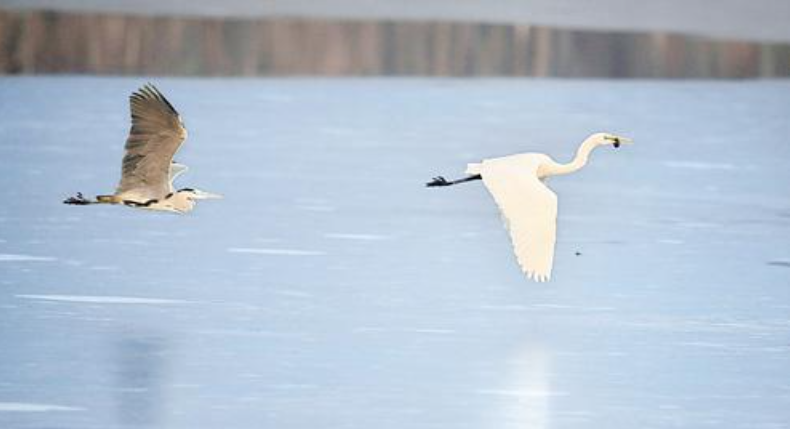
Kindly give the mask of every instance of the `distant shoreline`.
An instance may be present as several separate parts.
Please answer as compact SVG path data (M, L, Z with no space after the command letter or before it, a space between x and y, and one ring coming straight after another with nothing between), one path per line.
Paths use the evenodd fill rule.
M659 32L695 35L730 41L790 42L790 2L783 0L663 0L659 2L639 0L596 0L593 6L583 0L499 0L494 4L481 0L421 0L418 6L386 0L290 0L277 1L227 0L220 2L208 0L121 0L108 4L103 0L0 0L0 8L27 10L52 10L65 12L118 13L151 16L253 18L284 18L424 21L449 21L494 24L523 24L579 30L595 30L613 32Z
M621 78L763 78L790 76L790 45L719 41L701 37L662 33L633 33L571 30L529 25L501 25L445 21L346 20L330 19L184 17L38 11L5 11L0 11L0 74L29 74L54 73L240 76L447 76L467 77L506 76Z

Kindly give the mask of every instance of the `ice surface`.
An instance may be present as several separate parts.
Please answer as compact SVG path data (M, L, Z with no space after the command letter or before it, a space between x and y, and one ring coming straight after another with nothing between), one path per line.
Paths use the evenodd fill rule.
M506 80L262 80L258 79L0 78L0 314L0 413L0 429L224 428L453 428L468 429L551 428L785 428L790 420L790 117L790 82L637 82ZM600 129L634 137L635 146L597 151L585 171L549 182L560 198L559 235L554 276L549 284L530 283L519 272L494 203L479 183L431 190L422 185L434 175L461 176L468 162L523 151L541 151L566 161L586 134ZM116 184L128 121L128 92L152 79L183 114L191 138L176 159L192 167L177 183L226 195L224 200L201 201L191 215L160 214L122 207L61 205L62 200L80 190L88 195L110 192Z

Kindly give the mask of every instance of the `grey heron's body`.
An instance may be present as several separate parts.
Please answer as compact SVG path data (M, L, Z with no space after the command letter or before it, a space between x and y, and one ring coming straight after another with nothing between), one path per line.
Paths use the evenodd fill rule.
M173 180L187 169L184 165L173 163L173 157L187 137L187 133L179 114L168 100L153 85L149 84L144 86L130 96L132 126L125 147L125 154L123 158L121 180L114 194L97 196L96 200L86 200L80 192L76 197L68 198L64 203L81 205L94 204L119 204L152 210L184 213L192 210L197 199L217 198L220 196L191 188L175 190Z

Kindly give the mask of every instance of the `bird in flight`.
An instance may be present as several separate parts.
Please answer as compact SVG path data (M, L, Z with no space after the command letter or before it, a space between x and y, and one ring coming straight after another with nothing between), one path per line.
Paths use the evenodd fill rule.
M449 181L440 176L427 183L427 187L443 187L476 180L481 180L492 195L500 210L511 238L517 260L522 270L529 278L539 282L549 281L551 277L556 237L557 195L544 184L545 180L552 176L573 173L585 166L593 149L599 146L610 145L617 148L624 144L633 143L631 139L606 133L596 133L584 140L577 151L575 158L568 164L558 163L545 154L537 153L527 153L484 160L480 163L469 164L466 171L469 176L453 181Z
M187 137L187 132L179 114L173 106L155 86L149 83L132 94L130 100L132 126L125 144L125 154L123 158L121 180L114 194L97 196L95 200L85 199L81 193L64 201L65 204L83 205L96 204L122 204L127 206L151 210L186 213L194 209L195 201L202 199L220 198L222 196L191 188L174 189L173 180L186 170L186 166L173 162L173 157Z

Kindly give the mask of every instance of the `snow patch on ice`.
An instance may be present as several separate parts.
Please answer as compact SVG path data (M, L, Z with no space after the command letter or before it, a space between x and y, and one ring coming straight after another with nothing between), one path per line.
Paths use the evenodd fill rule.
M26 403L18 402L0 402L0 412L42 412L65 411L84 411L84 408L49 404Z
M445 335L454 334L458 331L451 329L429 328L415 328L413 329L407 329L404 331L413 333L424 334Z
M325 255L326 253L321 251L294 249L259 248L228 248L227 251L231 253L253 254L264 255L294 256L316 256Z
M450 335L455 334L458 332L452 329L436 328L410 328L406 327L402 328L367 327L366 327L357 327L352 330L352 332L361 334L370 333L413 333L418 334L441 335Z
M119 271L121 267L113 266L92 266L88 269L95 271Z
M698 170L735 170L739 168L732 164L726 163L714 163L694 161L666 161L662 163L665 166L671 168L678 168Z
M43 262L50 261L54 261L58 259L51 257L37 256L17 254L0 254L0 262L35 262L39 261Z
M323 127L318 130L322 133L329 136L349 136L354 135L357 131L352 128L338 127Z
M312 389L316 389L320 386L316 384L296 383L285 383L281 384L269 384L266 388L281 390L295 390Z
M47 295L25 294L14 295L16 298L25 299L77 303L106 304L127 304L150 305L161 305L184 304L192 303L190 301L167 299L118 296L99 296L77 295Z
M306 211L321 212L333 212L337 209L336 208L331 206L325 205L301 205L296 207L298 208L298 209Z
M391 236L374 234L348 233L328 233L324 234L324 238L347 240L369 241L373 241L388 240L392 238Z
M529 309L529 307L523 305L511 304L505 305L481 305L479 308L486 311L525 311Z

